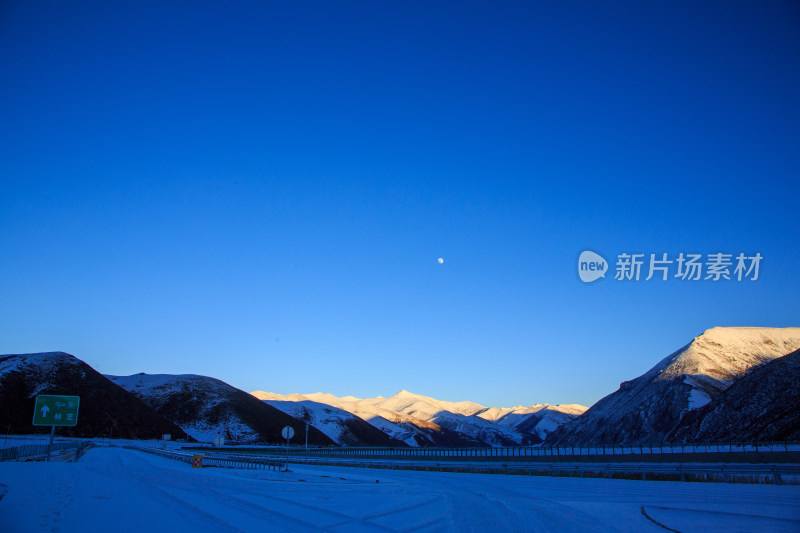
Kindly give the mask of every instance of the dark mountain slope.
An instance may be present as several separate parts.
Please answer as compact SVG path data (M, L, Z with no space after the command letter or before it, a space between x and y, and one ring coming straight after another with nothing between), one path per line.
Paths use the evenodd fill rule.
M50 431L50 427L36 427L31 424L36 395L44 394L76 395L81 397L78 424L74 427L61 427L56 430L59 435L89 437L111 436L121 438L144 439L161 438L161 434L170 433L174 439L189 438L180 428L157 413L136 397L109 380L82 361L71 355L61 352L31 354L1 355L0 363L0 429L14 433L46 433Z
M195 438L202 441L212 441L216 435L236 443L284 443L281 433L282 427L291 426L295 429L294 442L305 442L305 423L259 400L251 395L215 378L189 374L185 375L147 374L142 373L130 376L107 376L113 381L138 397L163 416L178 425ZM309 431L309 443L320 445L334 444L332 440L312 426Z
M666 441L668 434L676 428L687 413L703 406L746 374L749 369L783 356L800 348L800 328L718 328L708 330L684 347L665 358L642 376L621 384L619 390L605 397L576 419L562 426L548 436L545 442L555 445L627 444L632 445Z
M679 442L723 442L800 440L800 349L790 354L757 367L703 407L687 414L676 429L668 435L668 440Z

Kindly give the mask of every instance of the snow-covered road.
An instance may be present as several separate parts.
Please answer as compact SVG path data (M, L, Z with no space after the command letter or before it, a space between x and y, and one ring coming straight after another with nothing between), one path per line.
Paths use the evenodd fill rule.
M5 533L109 531L115 533L154 531L274 532L289 531L631 531L668 531L655 522L681 532L800 531L800 486L742 485L562 478L376 470L349 468L293 466L290 473L209 468L193 469L184 464L148 454L117 448L94 448L78 463L0 463L0 484L8 485L8 493L0 502L0 531Z

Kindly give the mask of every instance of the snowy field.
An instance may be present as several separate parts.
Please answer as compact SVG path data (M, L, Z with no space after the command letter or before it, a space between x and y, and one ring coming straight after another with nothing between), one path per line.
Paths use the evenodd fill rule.
M235 532L240 531L488 531L648 531L664 533L665 529L654 521L679 532L800 531L800 486L745 485L562 478L376 470L292 465L292 473L279 473L261 470L193 469L186 464L131 450L101 447L90 450L79 463L0 463L0 483L9 490L0 502L0 529L3 533L112 531L116 533L151 531Z

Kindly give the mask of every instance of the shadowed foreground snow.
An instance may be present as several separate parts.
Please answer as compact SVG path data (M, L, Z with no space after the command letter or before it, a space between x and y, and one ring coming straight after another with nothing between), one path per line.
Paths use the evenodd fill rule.
M149 454L116 448L94 448L78 463L0 463L0 484L8 485L8 493L0 502L0 531L7 533L43 531L60 532L111 531L115 533L178 530L201 532L278 531L646 531L662 533L666 530L644 516L642 509L654 520L681 532L698 531L800 531L800 487L660 482L391 471L345 468L294 466L291 473L246 470L198 469Z

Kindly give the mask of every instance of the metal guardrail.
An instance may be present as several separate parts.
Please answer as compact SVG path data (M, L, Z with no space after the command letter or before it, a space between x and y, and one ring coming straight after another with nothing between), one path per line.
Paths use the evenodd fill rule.
M286 462L260 457L244 457L204 456L202 462L203 467L216 467L229 468L252 469L266 469L276 471L281 471L286 469ZM166 458L191 464L193 459L193 454L188 454L143 447L131 446L122 446L125 448L141 451Z
M578 447L546 446L480 447L445 448L431 447L412 448L380 447L343 447L321 448L283 447L252 449L254 453L296 456L337 457L379 457L403 459L408 458L532 458L583 456L655 455L727 453L743 453L748 454L790 452L800 451L800 442L758 442L732 443L711 443L673 444L669 443L628 446L595 445ZM242 453L250 453L251 449L241 448ZM236 448L229 448L225 450L236 454Z
M38 444L36 445L25 445L0 449L0 462L5 461L36 460L45 458L48 453L48 444ZM54 452L68 450L75 450L74 461L78 461L93 444L89 442L67 442L65 443L54 443L50 449L51 454Z
M647 480L704 481L783 484L800 482L800 464L786 463L766 463L760 464L738 463L711 464L701 463L642 463L594 462L589 463L573 462L506 462L406 460L331 458L326 459L307 456L291 458L291 462L302 464L404 470L550 476L595 477ZM203 456L203 466L252 469L284 470L288 464L284 461L255 456L229 456L212 452ZM132 449L191 464L193 454L133 446L122 447Z
M650 455L724 453L752 453L800 451L800 442L722 442L716 443L672 444L645 444L634 446L612 446L608 445L584 446L519 446L493 447L443 448L392 448L370 447L314 448L275 448L276 453L295 455L311 455L321 457L355 457L378 456L403 458L416 457L540 457L595 455Z
M627 479L651 480L656 478L661 479L671 476L677 481L707 481L784 484L788 481L797 483L800 479L800 464L751 464L643 463L519 463L473 462L394 461L299 458L295 458L293 462L304 464L402 470L529 475L545 476L602 477L611 479L616 476Z
M95 447L95 443L89 442L91 443L84 443L76 450L74 458L74 462L79 461L86 453L91 448Z

